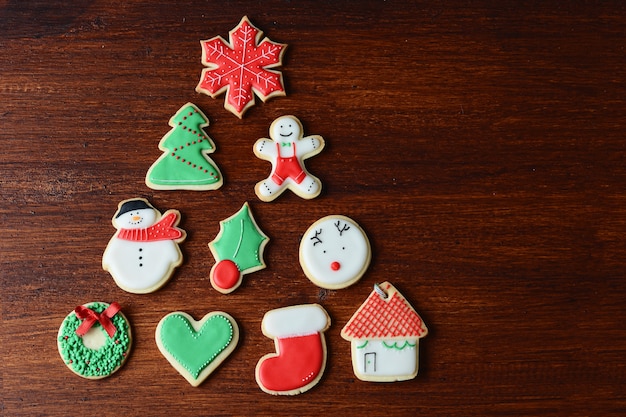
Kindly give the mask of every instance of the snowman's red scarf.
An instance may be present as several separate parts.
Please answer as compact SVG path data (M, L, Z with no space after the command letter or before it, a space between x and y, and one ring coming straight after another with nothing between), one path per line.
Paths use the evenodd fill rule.
M173 226L178 221L178 213L174 211L166 212L160 221L149 227L141 229L120 229L117 237L120 239L141 242L146 242L164 240L174 240L179 239L182 235L182 231L179 229Z

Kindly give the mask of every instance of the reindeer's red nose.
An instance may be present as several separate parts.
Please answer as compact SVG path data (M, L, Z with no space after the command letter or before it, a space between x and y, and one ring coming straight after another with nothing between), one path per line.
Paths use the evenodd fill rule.
M332 270L335 271L339 270L341 266L340 263L335 261L336 262L332 262L331 265L330 264Z

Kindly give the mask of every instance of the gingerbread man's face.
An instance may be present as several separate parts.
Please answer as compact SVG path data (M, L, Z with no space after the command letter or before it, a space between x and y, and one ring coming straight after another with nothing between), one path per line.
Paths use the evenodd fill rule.
M270 135L273 140L277 142L291 142L299 140L302 136L302 127L299 121L294 116L284 116L275 120L270 127Z
M353 220L343 216L333 215L319 220L310 227L302 238L300 249L300 262L303 269L308 278L317 285L324 288L333 289L345 288L359 280L369 266L371 255L371 251L368 239L363 230Z

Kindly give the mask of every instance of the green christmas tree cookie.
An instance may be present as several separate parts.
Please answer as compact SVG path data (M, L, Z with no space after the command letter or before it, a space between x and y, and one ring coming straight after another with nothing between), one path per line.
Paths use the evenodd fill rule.
M241 284L243 275L262 269L266 267L263 257L263 250L269 239L257 225L250 211L247 201L239 211L230 217L220 222L220 232L214 240L209 243L209 247L216 261L210 272L210 281L213 287L218 291L225 294L232 292Z
M215 151L215 146L211 138L204 133L203 128L209 125L207 117L192 103L186 103L169 121L169 125L173 127L161 140L158 148L164 152L150 168L147 173L145 180L147 187L158 190L172 190L176 189L197 190L214 190L222 186L223 178L218 168L208 155Z

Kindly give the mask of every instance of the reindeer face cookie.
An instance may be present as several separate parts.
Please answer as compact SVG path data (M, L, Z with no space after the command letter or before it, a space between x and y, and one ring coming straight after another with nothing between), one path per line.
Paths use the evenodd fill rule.
M304 165L304 160L321 152L325 143L323 138L318 135L314 135L303 137L303 130L302 125L296 117L288 115L277 118L271 125L269 130L271 139L263 138L256 142L253 149L255 154L258 158L270 161L272 165L271 173L266 179L256 184L255 191L258 197L263 201L269 202L276 198L287 189L290 189L299 196L306 199L311 199L316 197L320 194L322 186L320 180L309 173Z
M371 248L366 234L355 221L345 216L337 215L331 215L316 221L305 233L301 241L299 252L300 263L306 276L314 283L320 287L330 289L338 289L347 287L358 281L368 268L371 257Z

